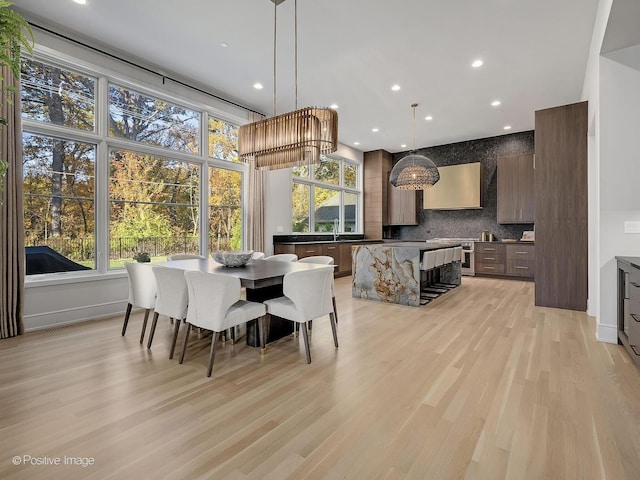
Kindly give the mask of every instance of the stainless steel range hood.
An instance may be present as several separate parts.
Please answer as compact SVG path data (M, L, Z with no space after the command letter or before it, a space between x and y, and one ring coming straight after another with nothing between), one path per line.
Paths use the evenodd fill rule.
M424 190L423 199L423 209L438 209L442 210L451 209L477 209L482 208L483 200L483 168L480 162L471 163L439 167L440 180L434 186Z

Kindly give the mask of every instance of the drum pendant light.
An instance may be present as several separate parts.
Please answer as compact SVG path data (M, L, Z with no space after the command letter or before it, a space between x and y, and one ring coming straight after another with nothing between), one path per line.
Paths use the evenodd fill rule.
M248 163L255 158L255 169L280 169L300 165L317 163L321 155L337 151L338 125L337 113L334 109L319 107L309 107L298 109L297 104L297 0L295 0L295 109L297 110L276 116L276 47L277 25L277 6L285 0L271 0L274 4L274 116L255 122L240 127L238 139L239 156L243 162Z

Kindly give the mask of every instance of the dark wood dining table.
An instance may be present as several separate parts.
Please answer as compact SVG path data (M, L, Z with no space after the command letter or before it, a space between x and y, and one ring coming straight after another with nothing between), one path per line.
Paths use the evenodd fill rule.
M244 267L227 267L210 259L185 259L156 263L152 265L169 267L192 271L196 271L234 276L240 279L241 285L246 288L246 300L260 302L265 300L282 296L282 287L284 276L289 272L326 268L327 265L320 264L251 259ZM267 343L293 333L293 323L287 320L272 316L268 326L267 337ZM260 347L257 322L253 320L247 323L246 343L254 347Z

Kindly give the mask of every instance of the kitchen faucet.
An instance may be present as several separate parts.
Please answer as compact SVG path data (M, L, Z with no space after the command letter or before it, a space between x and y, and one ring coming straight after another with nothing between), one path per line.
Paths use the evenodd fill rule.
M334 218L333 221L333 232L334 242L337 241L338 235L339 224L339 220L338 218Z

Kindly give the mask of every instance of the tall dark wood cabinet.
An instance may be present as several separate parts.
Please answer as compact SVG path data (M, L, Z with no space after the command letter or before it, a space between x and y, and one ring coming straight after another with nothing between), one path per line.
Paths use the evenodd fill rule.
M587 101L535 112L535 167L534 171L535 193L535 305L586 311L588 292L588 279L587 140L588 116Z
M532 153L523 155L503 156L497 158L497 223L502 224L534 223L535 211L534 184L534 159Z

